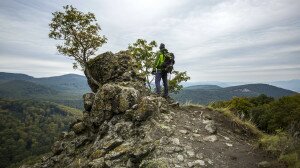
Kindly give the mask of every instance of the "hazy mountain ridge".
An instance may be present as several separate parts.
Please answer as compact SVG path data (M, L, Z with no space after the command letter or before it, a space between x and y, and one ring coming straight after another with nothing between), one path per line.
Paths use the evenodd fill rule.
M184 89L189 90L199 89L212 90L216 89L220 89L223 88L217 85L195 85L193 86L189 86L184 88Z
M74 91L82 94L90 91L90 89L87 84L86 77L84 76L73 74L65 74L67 75L58 76L43 78L35 78L33 81L37 83L51 87L61 91L66 91L66 90L74 92Z
M258 94L264 94L271 97L278 98L283 96L287 96L291 95L296 94L296 92L281 88L267 84L264 84L260 83L258 84L249 84L237 86L234 86L225 88L225 90L233 91L250 92L255 92Z
M82 98L82 94L91 91L87 83L85 76L78 75L74 74L70 74L59 76L39 78L35 78L31 76L23 74L19 74L0 72L0 98L21 99L25 99L46 100L55 102L69 106L77 108L83 108Z
M237 86L242 85L251 84L255 84L257 83L249 82L224 82L212 81L208 81L206 82L189 82L183 83L184 87L186 87L198 85L216 85L224 88L227 87ZM294 91L300 93L300 79L294 79L292 80L280 81L268 82L264 82L262 83L267 84L271 85L285 89Z
M69 74L58 76L49 77L35 78L31 76L24 74L18 74L12 73L0 72L0 81L1 83L13 80L20 80L32 82L34 83L43 85L54 88L58 90L62 90L64 91L69 90L76 91L77 88L79 91L84 93L90 91L90 89L87 84L86 77L81 75L73 74Z
M298 93L292 91L276 87L271 85L265 84L249 84L245 85L235 86L230 87L222 88L217 89L215 85L211 85L211 87L216 89L204 89L207 88L211 88L208 85L203 85L206 87L201 87L201 84L196 87L192 87L192 88L196 88L194 89L190 89L191 87L190 87L185 88L177 94L172 94L172 97L177 100L183 103L184 103L189 101L193 103L206 104L210 104L208 103L224 100L229 100L233 98L234 97L254 97L259 95L262 94L276 98L280 98L279 97L292 95Z
M25 74L17 73L12 73L0 72L0 79L1 81L16 80L31 80L35 78L33 77Z
M295 91L299 93L300 93L300 80L296 79L292 80L286 81L278 81L269 83L269 84L279 87L284 88L288 88L290 90Z

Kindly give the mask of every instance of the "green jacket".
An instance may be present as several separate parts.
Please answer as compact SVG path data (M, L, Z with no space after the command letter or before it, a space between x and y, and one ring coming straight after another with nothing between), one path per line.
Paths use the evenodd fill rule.
M165 54L161 51L160 50L157 54L156 59L154 64L153 69L156 69L161 70L162 68L162 66L165 60Z

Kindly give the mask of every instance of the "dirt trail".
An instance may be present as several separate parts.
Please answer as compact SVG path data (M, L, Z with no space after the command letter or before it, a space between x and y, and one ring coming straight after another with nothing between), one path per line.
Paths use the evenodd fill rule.
M167 143L165 148L167 154L170 147L172 151L176 151L172 145L176 144L184 148L184 152L179 151L176 153L170 152L169 158L172 157L176 160L174 164L175 167L206 167L239 168L252 168L259 167L258 165L263 161L267 161L273 167L285 167L279 164L275 161L276 159L269 154L255 147L254 143L254 138L244 133L238 127L234 126L230 120L218 112L212 111L206 108L198 107L179 107L171 110L170 114L163 115L163 118L157 121L172 129L172 133L168 138L173 142L169 147Z

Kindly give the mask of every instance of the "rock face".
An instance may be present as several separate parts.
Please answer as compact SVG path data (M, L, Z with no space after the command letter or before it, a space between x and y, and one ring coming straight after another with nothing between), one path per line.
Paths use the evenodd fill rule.
M146 120L159 115L160 110L163 106L165 100L162 98L150 96L141 97L140 91L131 87L127 87L116 84L106 84L95 94L95 98L90 113L86 113L82 121L73 124L71 132L65 134L76 134L72 136L65 135L52 146L52 155L40 164L36 164L35 167L95 167L99 168L106 167L139 167L142 165L159 167L168 163L149 159L153 152L159 144L159 137L153 136L163 131L160 127L152 127L151 120Z
M136 61L125 51L121 51L121 52L114 54L111 52L107 52L99 55L93 59L91 59L88 63L88 67L90 70L91 74L95 80L96 80L102 85L106 84L107 83L132 81L130 82L136 81L145 80L138 75L138 71L136 67ZM98 88L98 86L94 84L89 80L88 79L88 83L91 88L93 92L97 92Z

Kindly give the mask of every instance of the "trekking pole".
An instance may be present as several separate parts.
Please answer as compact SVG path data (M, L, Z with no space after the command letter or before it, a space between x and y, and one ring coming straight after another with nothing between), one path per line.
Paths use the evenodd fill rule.
M150 80L150 86L154 79L154 77ZM152 92L152 89L151 89L151 92ZM151 87L152 88L152 87Z
M150 79L150 82L151 84L154 79L154 76L151 81Z

